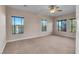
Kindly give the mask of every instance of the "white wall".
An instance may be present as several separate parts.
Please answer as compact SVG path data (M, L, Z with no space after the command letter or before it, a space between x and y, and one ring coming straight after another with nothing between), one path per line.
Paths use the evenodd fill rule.
M75 38L76 34L77 33L71 33L69 29L69 25L67 25L67 31L66 32L60 31L57 30L57 22L56 24L57 20L60 20L67 19L67 23L69 19L72 18L76 18L76 13L72 13L70 14L64 15L56 17L54 17L53 22L54 23L53 27L54 31L53 29L53 34L64 36L69 37Z
M43 36L47 35L52 33L52 21L49 17L41 15L37 15L27 11L26 13L26 11L22 11L14 9L12 9L8 7L7 10L7 41L14 41L18 40L31 38ZM17 34L13 35L12 32L11 18L11 16L23 16L24 18L24 34ZM40 25L41 18L46 18L48 21L48 27L47 32L41 32L41 25L40 27L41 23Z
M79 5L77 5L76 8L76 14L77 26L76 38L76 53L79 54Z
M6 43L6 15L5 10L5 6L1 6L0 4L0 53L2 53Z

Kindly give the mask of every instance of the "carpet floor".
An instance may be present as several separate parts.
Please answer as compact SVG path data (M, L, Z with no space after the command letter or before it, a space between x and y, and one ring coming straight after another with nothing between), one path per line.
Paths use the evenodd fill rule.
M75 52L75 39L64 37L52 35L49 35L47 36L36 38L23 40L12 42L7 43L5 48L3 52L3 54L74 54Z

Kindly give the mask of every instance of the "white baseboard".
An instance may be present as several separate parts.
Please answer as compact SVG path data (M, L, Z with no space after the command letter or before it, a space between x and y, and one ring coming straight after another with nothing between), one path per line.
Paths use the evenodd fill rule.
M6 45L6 42L5 42L2 47L0 51L0 54L2 54Z
M41 37L48 35L51 35L49 34L46 34L42 35L32 36L23 38L11 40L7 40L7 44L9 42L12 42L22 40L34 38Z

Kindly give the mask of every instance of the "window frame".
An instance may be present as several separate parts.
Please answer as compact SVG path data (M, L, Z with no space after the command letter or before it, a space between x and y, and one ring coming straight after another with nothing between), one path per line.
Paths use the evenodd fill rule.
M15 22L16 24L15 20L16 22L15 18L21 18L21 26L20 24L21 28L20 28L22 31L22 26L23 26L23 30L24 28L24 17L19 16L11 16L11 21L13 21L12 17L13 18L14 17L14 26L12 23L12 34L19 34L23 34L24 32L24 29L23 32L21 31L22 32L16 33L17 32L13 30L15 29L16 31L16 26ZM22 23L23 21L23 24Z
M74 21L74 19L76 23L76 19L77 18L71 18L70 20L69 18L70 24L70 32L72 33L76 32L76 30L77 29L75 29L75 32L74 30L73 32L74 26L73 27ZM76 26L76 25L75 23L75 27L76 28Z
M46 32L47 30L48 20L46 19L42 19L41 22L41 30L42 32ZM43 26L44 26L42 21L46 21L45 22L46 29L44 30L43 31ZM47 25L46 23L47 21Z
M64 20L57 20L57 29L58 31L64 31L65 33L67 30L67 23L67 19L64 19ZM63 25L63 21L65 22L65 27L66 29L64 30L62 30L64 28L62 27ZM59 23L60 21L61 23L61 28L62 29L60 30L60 28Z

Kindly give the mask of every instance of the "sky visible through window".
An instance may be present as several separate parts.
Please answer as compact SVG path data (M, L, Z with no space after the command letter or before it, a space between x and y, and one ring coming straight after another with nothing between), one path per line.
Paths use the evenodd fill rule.
M47 21L45 20L42 21L43 26L46 26L47 25Z
M23 17L12 17L12 25L24 25L24 22Z

